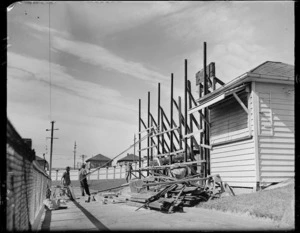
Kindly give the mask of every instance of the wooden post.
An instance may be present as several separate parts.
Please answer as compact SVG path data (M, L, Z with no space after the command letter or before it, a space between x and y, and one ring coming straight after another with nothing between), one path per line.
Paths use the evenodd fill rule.
M100 177L100 167L97 172L97 178L99 181Z
M139 132L141 132L141 99L139 99ZM139 133L139 166L141 166L141 133ZM141 179L141 173L139 173L139 179Z
M174 126L173 121L173 95L174 77L172 72L171 77L171 93L170 110L170 127L172 130ZM174 133L175 132L171 131L170 136L170 151L172 152L174 151L173 138ZM171 154L169 158L170 164L172 164L172 158Z
M152 148L153 144L153 138L151 138L150 143L150 148L151 146L150 151L151 161L153 161L153 146ZM151 122L151 127L153 127L153 120L154 119L150 118ZM151 115L151 113L148 114L150 115L149 118Z
M106 168L106 179L108 179L108 165Z
M194 146L194 142L192 136L190 139L190 159L193 160L194 160L194 150L193 152ZM191 83L188 79L188 88L190 93L189 98L189 108L192 108L192 101L191 97L192 93L191 88ZM193 130L193 123L191 115L190 117L190 131L192 134Z
M204 96L208 94L207 76L206 67L206 47L206 42L204 42L204 55L203 59L204 73ZM206 148L204 148L205 154L206 166L206 170L207 174L205 175L210 175L210 165L209 150ZM208 128L206 124L204 124L204 144L209 145L209 139ZM205 119L208 119L208 109L206 108L204 108L204 115Z
M165 146L164 134L165 133L161 134L162 142L162 153L166 153ZM160 114L161 120L161 125L160 123L161 127L160 131L163 132L164 131L164 127L163 114ZM161 111L162 113L162 109L161 107Z
M184 87L185 91L184 89L184 96L185 94L184 99L185 104L184 108L185 106L184 113L184 119L185 135L189 134L188 133L187 128L187 59L185 59L185 74ZM187 139L185 136L184 140L185 148L184 158L184 162L187 162L187 149L188 145L187 143Z
M58 170L56 170L56 182L58 179Z
M149 152L150 147L149 149L150 143L150 132L152 131L148 130L147 131L148 135L147 140L147 166L149 166L149 157L150 151ZM148 125L147 126L149 130L150 126L150 92L148 92L148 108L147 119L147 123ZM147 176L149 176L149 171L147 171Z
M113 171L113 179L115 179L115 174L116 166L113 166L114 170Z
M181 115L181 98L179 95L178 100L178 108L179 124L179 143L180 149L181 151L183 147L182 144L182 130Z
M120 180L122 177L122 165L120 165Z
M158 116L157 121L158 129L159 131L161 127L160 124L160 83L158 83L158 114L157 112ZM158 147L157 149L157 153L160 154L160 136L157 136L157 141L158 139L157 143Z

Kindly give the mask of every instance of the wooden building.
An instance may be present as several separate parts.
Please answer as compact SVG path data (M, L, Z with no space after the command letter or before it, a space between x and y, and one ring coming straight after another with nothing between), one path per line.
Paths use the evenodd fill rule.
M93 169L91 168L96 168L102 166L112 166L112 162L111 159L101 154L99 154L91 158L86 160L86 161L88 168Z
M129 154L129 152L125 157L118 160L117 163L119 165L127 165L129 163L137 163L139 161L139 157L133 154Z
M220 174L223 180L233 187L241 187L252 188L257 191L260 186L282 181L286 179L294 177L295 168L294 161L294 66L278 62L267 61L210 93L204 96L198 100L198 108L208 108L210 117L210 144L213 148L210 152L210 168L211 174Z

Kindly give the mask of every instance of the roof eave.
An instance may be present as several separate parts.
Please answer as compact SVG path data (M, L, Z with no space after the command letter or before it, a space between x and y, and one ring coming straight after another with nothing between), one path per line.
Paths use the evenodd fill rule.
M294 84L294 79L293 79L289 77L280 76L262 75L249 72L247 72L233 80L209 94L197 100L198 104L201 104L210 100L217 97L230 89L247 82L254 82L252 81L259 82L277 83L282 84Z

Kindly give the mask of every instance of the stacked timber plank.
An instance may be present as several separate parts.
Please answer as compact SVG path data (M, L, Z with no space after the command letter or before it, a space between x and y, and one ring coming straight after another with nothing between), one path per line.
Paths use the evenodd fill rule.
M187 177L180 179L172 178L160 175L160 176L145 177L144 179L139 179L131 180L127 185L130 189L126 196L121 192L112 192L102 193L103 200L103 204L108 204L125 203L139 207L136 210L143 208L156 210L167 213L182 212L184 207L191 207L196 205L200 202L206 201L226 195L234 195L234 194L230 186L226 183L222 181L220 175L210 176L204 178L199 175Z

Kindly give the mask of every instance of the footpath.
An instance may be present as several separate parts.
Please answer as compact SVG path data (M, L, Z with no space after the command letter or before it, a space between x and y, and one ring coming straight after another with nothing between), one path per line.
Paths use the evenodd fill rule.
M74 191L77 197L75 201L68 201L57 210L46 210L42 217L40 230L45 231L81 231L134 230L149 230L153 231L160 230L194 230L201 231L220 230L224 231L231 230L279 230L273 221L255 218L246 215L232 214L199 208L185 208L183 213L178 212L170 214L166 214L158 211L143 208L136 211L137 207L128 205L127 203L108 204L104 204L99 196L95 196L96 200L88 203L84 202L87 197L80 197L80 189L75 187Z

